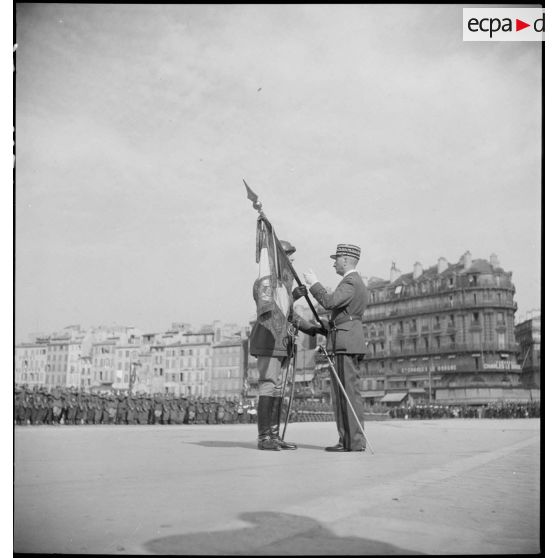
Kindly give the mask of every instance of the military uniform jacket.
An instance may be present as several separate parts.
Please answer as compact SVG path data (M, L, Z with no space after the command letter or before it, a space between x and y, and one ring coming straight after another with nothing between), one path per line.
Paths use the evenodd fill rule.
M358 272L353 271L344 277L333 293L329 294L319 281L310 288L311 295L327 310L331 310L330 322L334 325L335 331L331 331L328 337L328 350L339 353L363 355L368 353L368 348L365 341L362 323L362 317L369 299L369 293Z
M286 357L288 353L287 349L289 340L288 327L289 321L295 324L302 331L307 330L313 326L306 320L293 311L292 280L280 283L278 296L274 297L271 285L271 278L267 276L255 281L253 288L253 297L257 306L257 320L250 334L250 354L256 357L261 356Z

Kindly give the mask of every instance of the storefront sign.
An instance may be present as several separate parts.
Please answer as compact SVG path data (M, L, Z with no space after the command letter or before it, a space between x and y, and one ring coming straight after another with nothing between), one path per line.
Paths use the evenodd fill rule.
M519 364L513 363L509 361L498 361L491 363L484 363L483 368L486 370L521 370L521 366Z
M454 364L445 364L447 365L425 366L409 367L405 367L401 368L401 373L414 373L435 372L456 371L458 367Z

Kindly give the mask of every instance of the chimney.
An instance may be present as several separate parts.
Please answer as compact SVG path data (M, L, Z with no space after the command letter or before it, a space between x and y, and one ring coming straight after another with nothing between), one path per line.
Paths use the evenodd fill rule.
M422 265L418 262L417 261L414 265L413 272L413 279L417 279L421 276L423 272L423 268Z
M392 283L398 279L400 277L401 273L396 267L396 263L392 261L392 266L390 272L390 282Z
M463 264L465 270L467 270L471 267L472 263L472 256L469 250L462 256L462 260Z
M217 320L213 320L213 328L214 338L215 342L220 342L222 339L223 330L221 321Z
M437 269L438 274L440 274L444 272L444 271L448 269L448 262L446 258L442 257L441 256L438 260Z
M492 267L496 268L500 267L500 263L497 255L493 253L493 254L490 255L490 263Z

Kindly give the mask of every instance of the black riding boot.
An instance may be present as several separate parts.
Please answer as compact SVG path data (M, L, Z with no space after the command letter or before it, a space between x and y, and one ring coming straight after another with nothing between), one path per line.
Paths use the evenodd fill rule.
M269 396L259 396L257 413L258 435L258 449L263 450L268 450L279 451L280 449L278 445L271 437L271 425L273 398Z
M281 397L274 397L273 399L271 417L271 439L283 450L293 450L297 449L296 444L288 443L282 440L279 434L281 415Z

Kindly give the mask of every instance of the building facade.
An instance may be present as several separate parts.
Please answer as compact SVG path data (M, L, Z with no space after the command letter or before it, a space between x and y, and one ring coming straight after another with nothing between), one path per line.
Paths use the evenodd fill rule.
M474 259L467 251L456 264L449 264L445 258L440 258L436 264L424 270L420 263L416 263L411 273L401 274L393 264L389 281L372 280L369 284L371 299L363 320L370 353L365 359L363 375L368 387L375 391L384 390L386 395L393 393L409 393L415 400L448 404L483 404L502 399L522 400L521 368L517 361L519 347L515 340L514 317L517 307L514 298L515 289L509 272L504 271L495 255L490 256L490 260Z
M31 387L41 387L46 385L46 373L48 346L46 343L37 342L35 343L24 343L15 347L14 354L14 379L16 384L25 384Z
M515 326L515 333L516 339L519 345L519 359L522 369L522 377L523 383L526 388L538 390L541 386L541 350L540 346L541 338L541 317L539 312L537 314L523 321Z
M210 395L230 399L237 397L242 393L244 386L245 361L246 357L246 345L241 337L236 337L213 345L213 353L210 384Z

